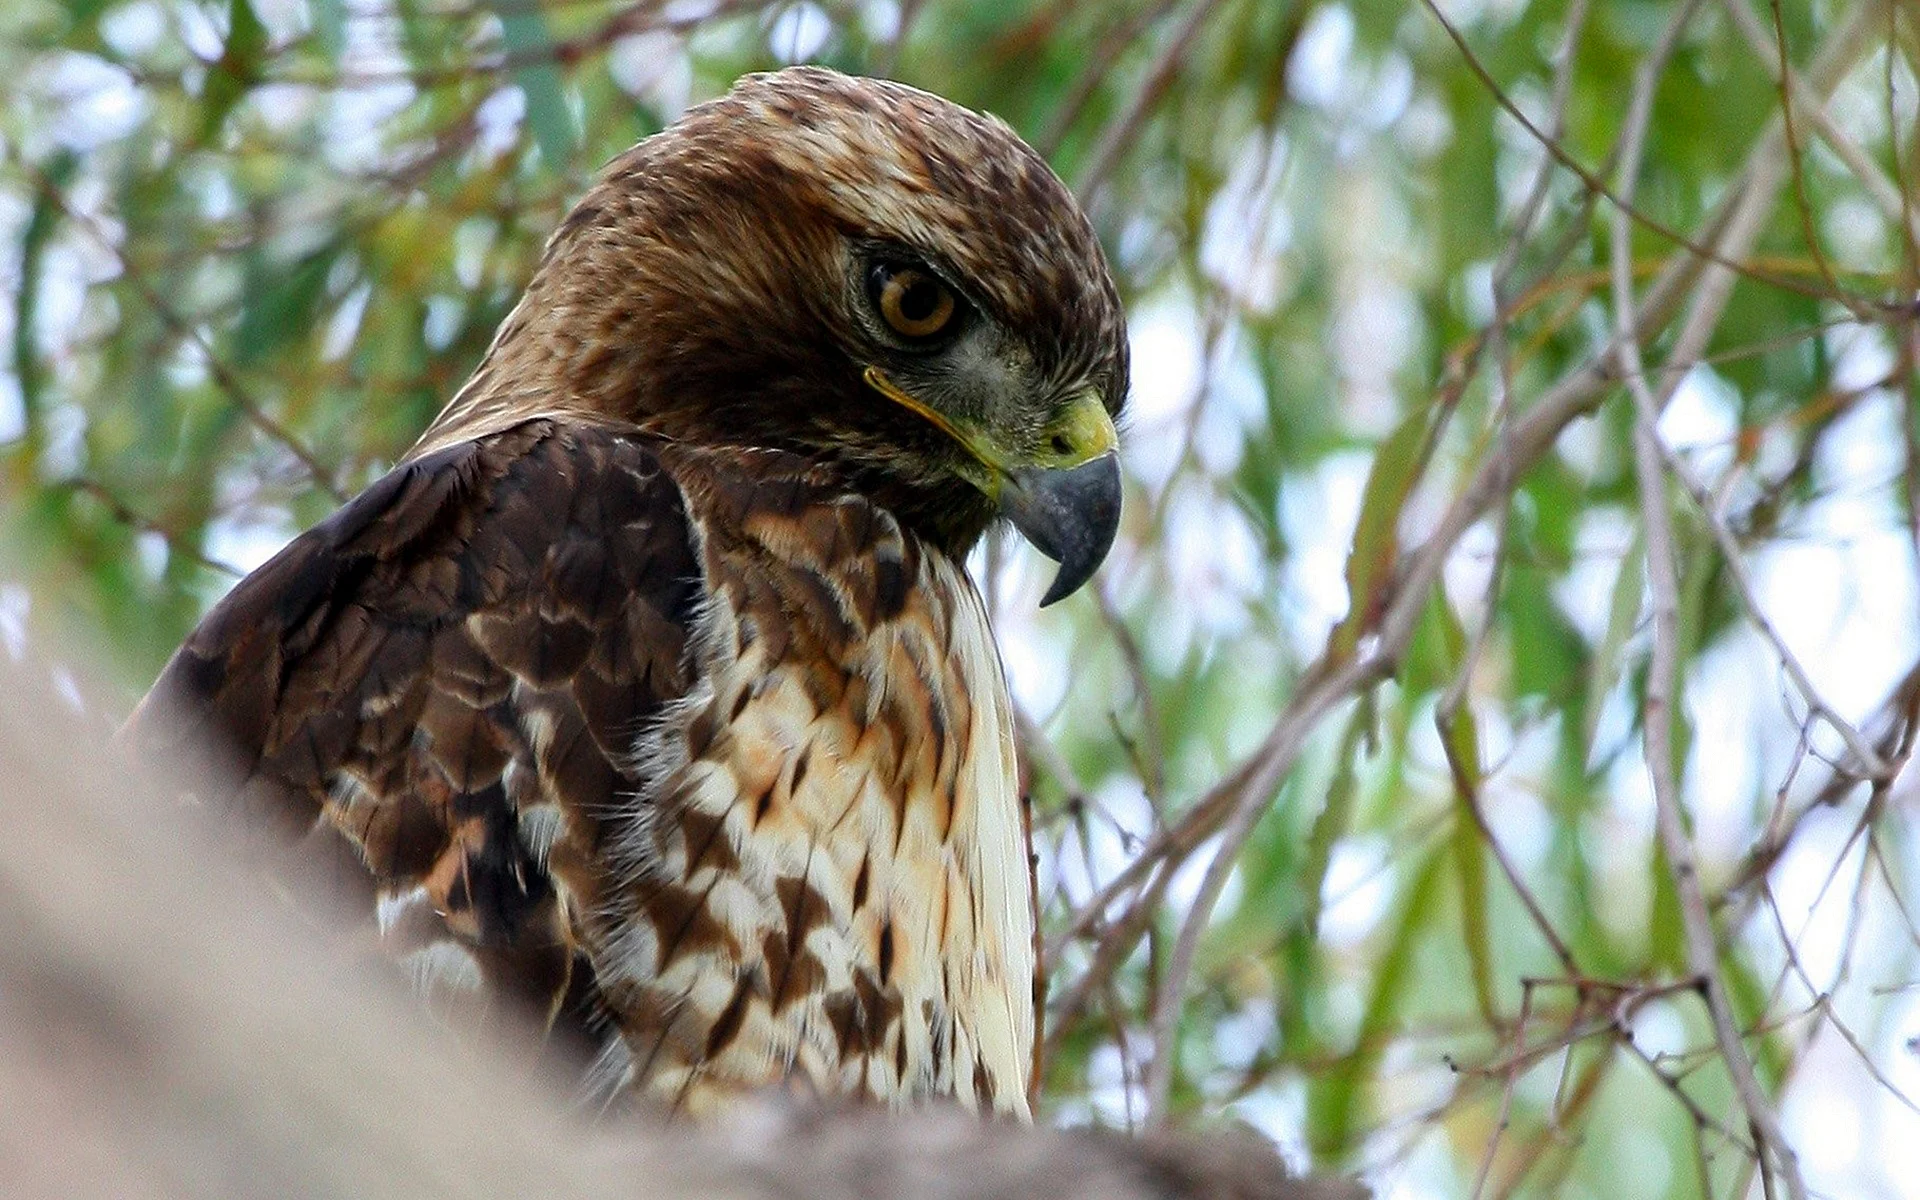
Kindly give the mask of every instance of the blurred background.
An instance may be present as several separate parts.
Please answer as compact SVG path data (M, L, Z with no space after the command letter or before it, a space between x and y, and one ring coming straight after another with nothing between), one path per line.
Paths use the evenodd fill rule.
M1122 540L1093 588L1040 614L1049 566L1017 540L989 544L973 563L992 599L1028 751L1049 968L1044 1104L1057 1123L1250 1122L1301 1165L1360 1172L1384 1197L1920 1197L1920 781L1905 767L1920 716L1919 13L1895 0L1395 0L815 0L13 0L0 15L0 641L16 661L79 638L107 674L102 729L121 718L192 623L235 579L391 466L473 367L560 217L602 162L748 71L804 61L899 78L1004 117L1048 157L1090 210L1129 306L1134 357Z

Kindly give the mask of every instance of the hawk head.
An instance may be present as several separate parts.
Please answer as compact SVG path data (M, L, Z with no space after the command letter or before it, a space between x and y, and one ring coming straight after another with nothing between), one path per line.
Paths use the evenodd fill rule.
M787 449L819 462L949 552L962 555L1001 514L1063 566L1045 604L1077 589L1105 556L1117 526L1120 499L1114 422L1127 388L1127 345L1120 303L1093 228L1059 178L1004 123L904 85L804 67L752 76L613 161L552 238L541 266L478 373L423 441L423 447L486 431L537 411L617 417L694 444Z

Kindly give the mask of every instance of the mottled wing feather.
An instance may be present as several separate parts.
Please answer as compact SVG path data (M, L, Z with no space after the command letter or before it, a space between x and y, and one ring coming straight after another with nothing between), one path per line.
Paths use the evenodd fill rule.
M212 746L217 791L224 784L278 865L354 883L377 917L383 943L439 995L482 1012L505 997L522 999L548 1024L581 1028L600 1017L596 980L576 936L580 915L601 902L601 820L617 797L639 790L630 748L651 717L687 690L686 644L698 585L680 493L648 446L612 427L538 420L405 463L235 587L174 657L130 726L137 747L150 754Z

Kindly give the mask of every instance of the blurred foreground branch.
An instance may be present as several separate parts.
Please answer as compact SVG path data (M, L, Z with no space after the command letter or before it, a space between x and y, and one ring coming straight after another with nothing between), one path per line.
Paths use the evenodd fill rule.
M1134 1140L1114 1134L984 1126L955 1111L930 1111L897 1120L866 1111L801 1111L773 1098L721 1130L662 1129L610 1120L590 1130L552 1082L503 1045L458 1042L430 1024L377 963L291 923L292 907L263 902L184 812L102 752L90 724L40 669L0 661L0 819L9 830L0 850L0 1082L0 1193L16 1198L53 1195L354 1196L492 1195L706 1197L1216 1197L1333 1200L1352 1188L1290 1180L1272 1147L1252 1133Z

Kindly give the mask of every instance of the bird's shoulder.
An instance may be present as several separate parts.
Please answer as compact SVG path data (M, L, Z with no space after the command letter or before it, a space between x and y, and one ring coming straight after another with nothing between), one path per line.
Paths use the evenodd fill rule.
M578 673L593 629L637 600L666 626L684 626L694 601L694 563L680 490L660 463L658 448L634 430L612 425L540 419L404 461L239 582L207 615L169 662L131 724L139 742L203 733L275 762L287 779L305 779L337 756L314 744L307 770L286 750L304 714L374 700L401 661L428 673L445 674L460 664L422 658L433 641L458 632L505 670L539 688Z
M602 823L612 797L638 787L630 748L642 727L689 688L688 637L701 590L682 493L649 438L622 426L542 418L405 461L238 584L178 650L129 724L126 739L144 755L188 759L207 807L246 831L276 871L308 875L318 869L377 920L384 948L433 981L462 983L486 1005L505 992L529 999L548 1021L593 1016L591 967L572 936L573 912L595 901Z

